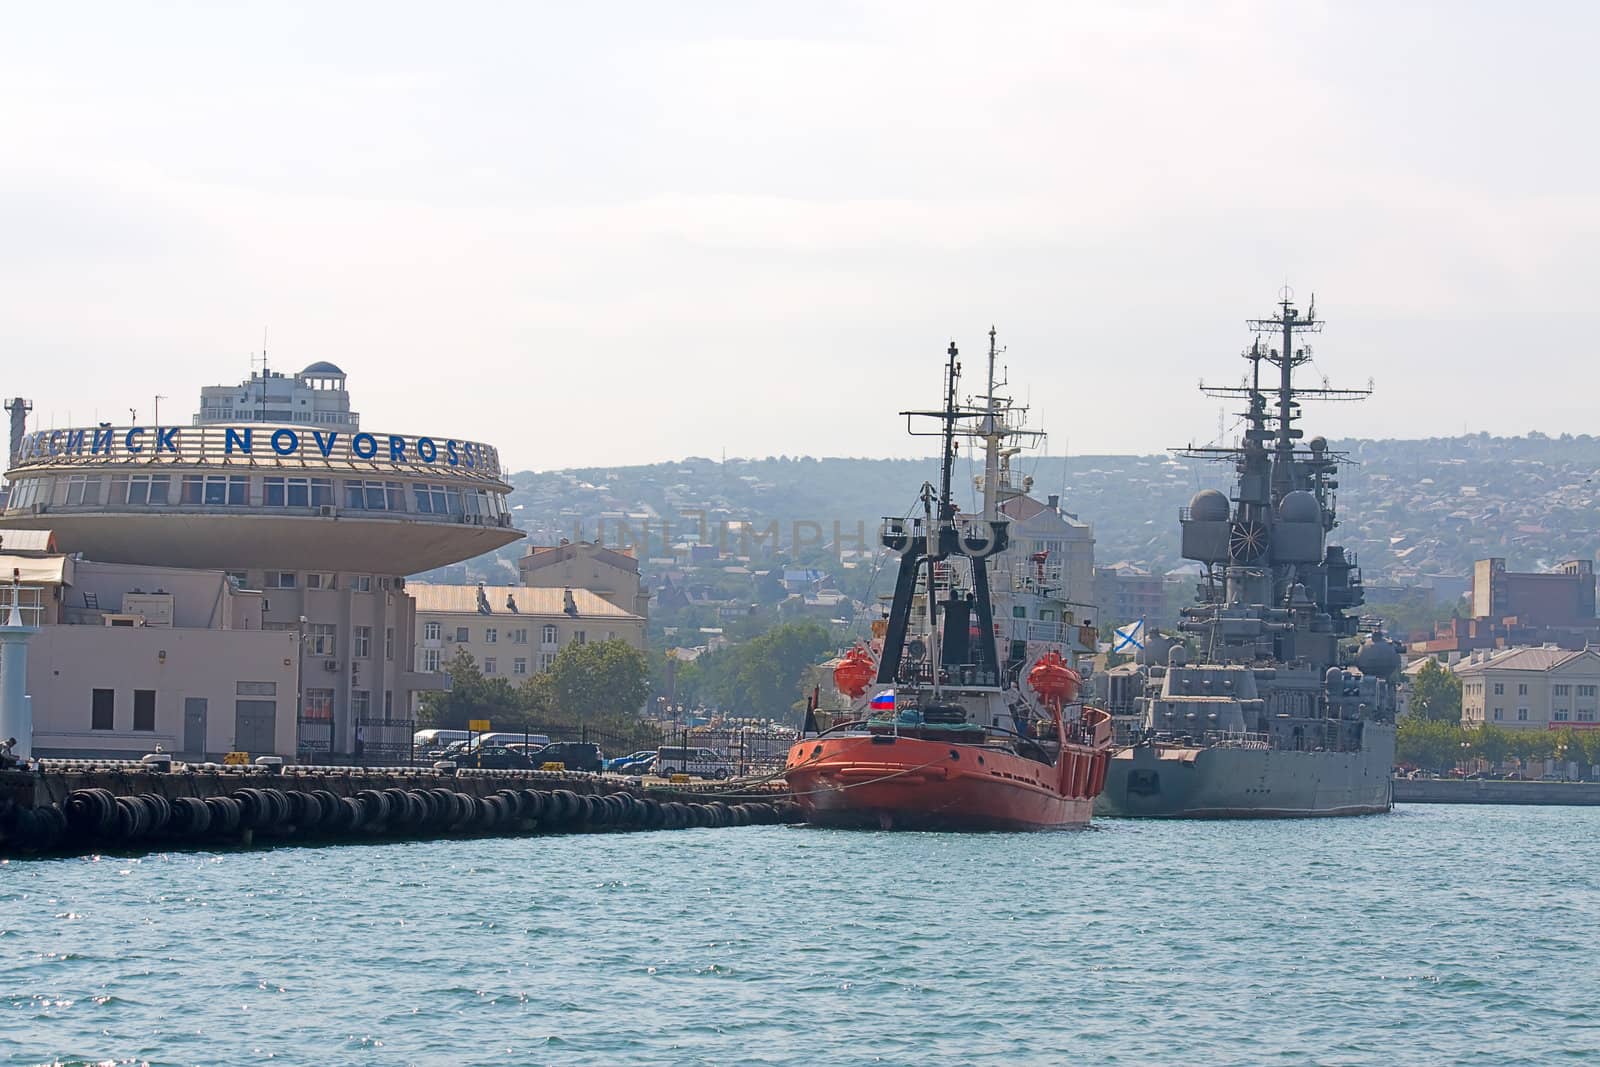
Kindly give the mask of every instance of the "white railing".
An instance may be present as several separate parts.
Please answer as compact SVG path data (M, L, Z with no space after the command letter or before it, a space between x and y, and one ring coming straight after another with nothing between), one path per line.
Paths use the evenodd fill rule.
M14 603L23 626L38 628L46 622L46 591L44 587L4 584L0 586L0 625L8 625Z

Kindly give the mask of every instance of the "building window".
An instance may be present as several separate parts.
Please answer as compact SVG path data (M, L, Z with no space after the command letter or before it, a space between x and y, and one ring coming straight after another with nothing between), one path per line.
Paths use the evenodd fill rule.
M1569 709L1556 709L1553 713L1553 720L1560 722L1569 721Z
M421 671L429 673L437 673L440 669L440 649L423 649L421 653Z
M321 478L311 478L310 483L311 505L315 507L331 506L336 503L334 487L331 479Z
M244 506L248 504L248 480L245 476L197 475L184 475L181 484L181 503L187 505L226 506Z
M151 690L136 690L134 691L133 712L133 730L153 732L155 728L156 691Z
M1581 697L1594 697L1596 694L1596 686L1592 685L1579 685L1577 695Z
M1518 695L1527 695L1528 691L1528 687L1526 683L1518 683Z
M1013 618L1026 618L1026 606L1022 605L1015 605L1012 609Z
M527 673L527 666L528 662L525 657L518 657L513 659L513 674L517 676L525 676Z
M114 730L114 707L115 703L114 690L97 688L92 691L91 730Z
M424 623L423 631L424 641L439 641L441 638L441 624L436 621L428 621ZM391 628L390 632L391 636L393 632Z
M310 589L335 589L334 575L322 572L307 572L305 576L305 588Z
M1528 708L1519 708L1517 712L1517 717L1518 721L1528 721Z
M94 505L99 503L101 480L99 475L73 475L68 478L65 503L69 506Z
M455 640L459 643L465 643L469 642L469 628L464 626L456 627L456 635Z
M365 481L353 480L345 482L345 507L358 510L384 510L401 512L405 511L403 487L401 482Z
M113 475L111 493L109 499L110 503L124 503L135 506L156 505L169 504L170 479L167 475Z
M1553 695L1558 696L1566 696L1570 695L1570 685L1564 684L1558 684L1553 686Z
M1595 712L1591 710L1579 710L1577 713L1577 721L1586 722L1591 722L1595 721Z
M547 671L552 667L557 654L550 652L543 652L540 656L540 671Z
M236 681L236 696L248 696L275 697L277 692L277 683L272 681Z
M512 643L523 644L528 643L528 631L525 627L508 631L508 638Z
M1494 695L1504 695L1504 684L1497 681L1494 685Z
M495 657L486 657L483 662L483 673L487 676L497 674L497 662Z
M308 651L315 656L334 656L336 652L336 629L333 624L311 623L306 627L306 638Z
M351 694L351 716L358 724L363 720L370 718L371 695L369 690L353 690Z
M352 657L364 659L370 658L370 650L372 631L371 626L355 626L352 632Z
M1503 719L1503 709L1499 707L1493 708L1493 716L1494 720L1499 721Z
M263 589L294 589L297 584L297 577L295 572L268 571L264 573Z
M334 691L330 688L307 688L304 692L304 707L302 718L306 720L321 721L331 721L333 716L333 701Z
M484 637L485 643L492 644L497 643L498 632L496 628L486 628Z
M385 661L392 661L394 657L395 631L393 627L387 627L385 630Z
M416 511L425 514L460 514L462 510L460 493L447 490L445 486L433 484L412 483Z
M305 477L284 477L274 476L263 478L263 505L271 507L284 507L305 508L311 506L310 480Z
M574 632L572 643L580 645L586 644L586 631L579 630Z
M360 592L370 592L372 587L372 576L364 574L349 576L350 587L353 591Z
M385 723L390 722L392 717L393 699L393 691L384 691L383 712L383 718Z
M558 634L557 627L552 624L545 624L542 630L542 644L548 647L552 647L556 645L558 641Z

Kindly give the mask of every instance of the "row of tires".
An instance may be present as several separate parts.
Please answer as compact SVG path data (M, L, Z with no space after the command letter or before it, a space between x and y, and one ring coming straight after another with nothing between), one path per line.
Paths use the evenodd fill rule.
M640 798L625 793L581 794L569 790L503 789L487 797L444 789L367 789L345 797L327 790L297 791L254 787L237 789L227 796L169 798L153 792L121 797L101 788L75 790L62 805L28 808L13 806L0 814L0 845L46 850L78 842L135 842L152 837L195 838L258 830L271 835L377 833L429 835L535 829L551 831L634 830L755 825L795 821L799 810L787 803L703 804Z

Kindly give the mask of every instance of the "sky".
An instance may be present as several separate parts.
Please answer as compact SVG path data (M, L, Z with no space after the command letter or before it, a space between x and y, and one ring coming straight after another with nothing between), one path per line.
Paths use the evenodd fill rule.
M191 414L202 385L238 382L264 346L278 371L329 359L344 368L365 429L487 440L512 469L647 463L693 455L925 456L895 412L937 401L944 348L954 339L976 388L989 327L997 326L1011 382L1058 454L1147 452L1213 439L1236 420L1195 386L1238 382L1248 319L1269 314L1285 283L1328 322L1307 375L1377 392L1364 403L1311 408L1308 426L1331 437L1599 432L1593 314L1600 218L1600 142L1592 134L1600 71L1591 59L1600 7L1557 3L685 3L9 5L0 39L0 393L34 400L33 429L152 417Z

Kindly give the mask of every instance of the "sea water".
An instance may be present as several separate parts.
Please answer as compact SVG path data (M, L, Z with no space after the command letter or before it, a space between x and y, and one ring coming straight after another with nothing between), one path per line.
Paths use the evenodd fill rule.
M1406 805L1385 816L1303 821L1173 822L1102 821L1089 831L1008 835L902 834L773 827L11 860L0 865L0 1063L301 1064L1384 1064L1600 1062L1596 999L1600 978L1600 809Z

